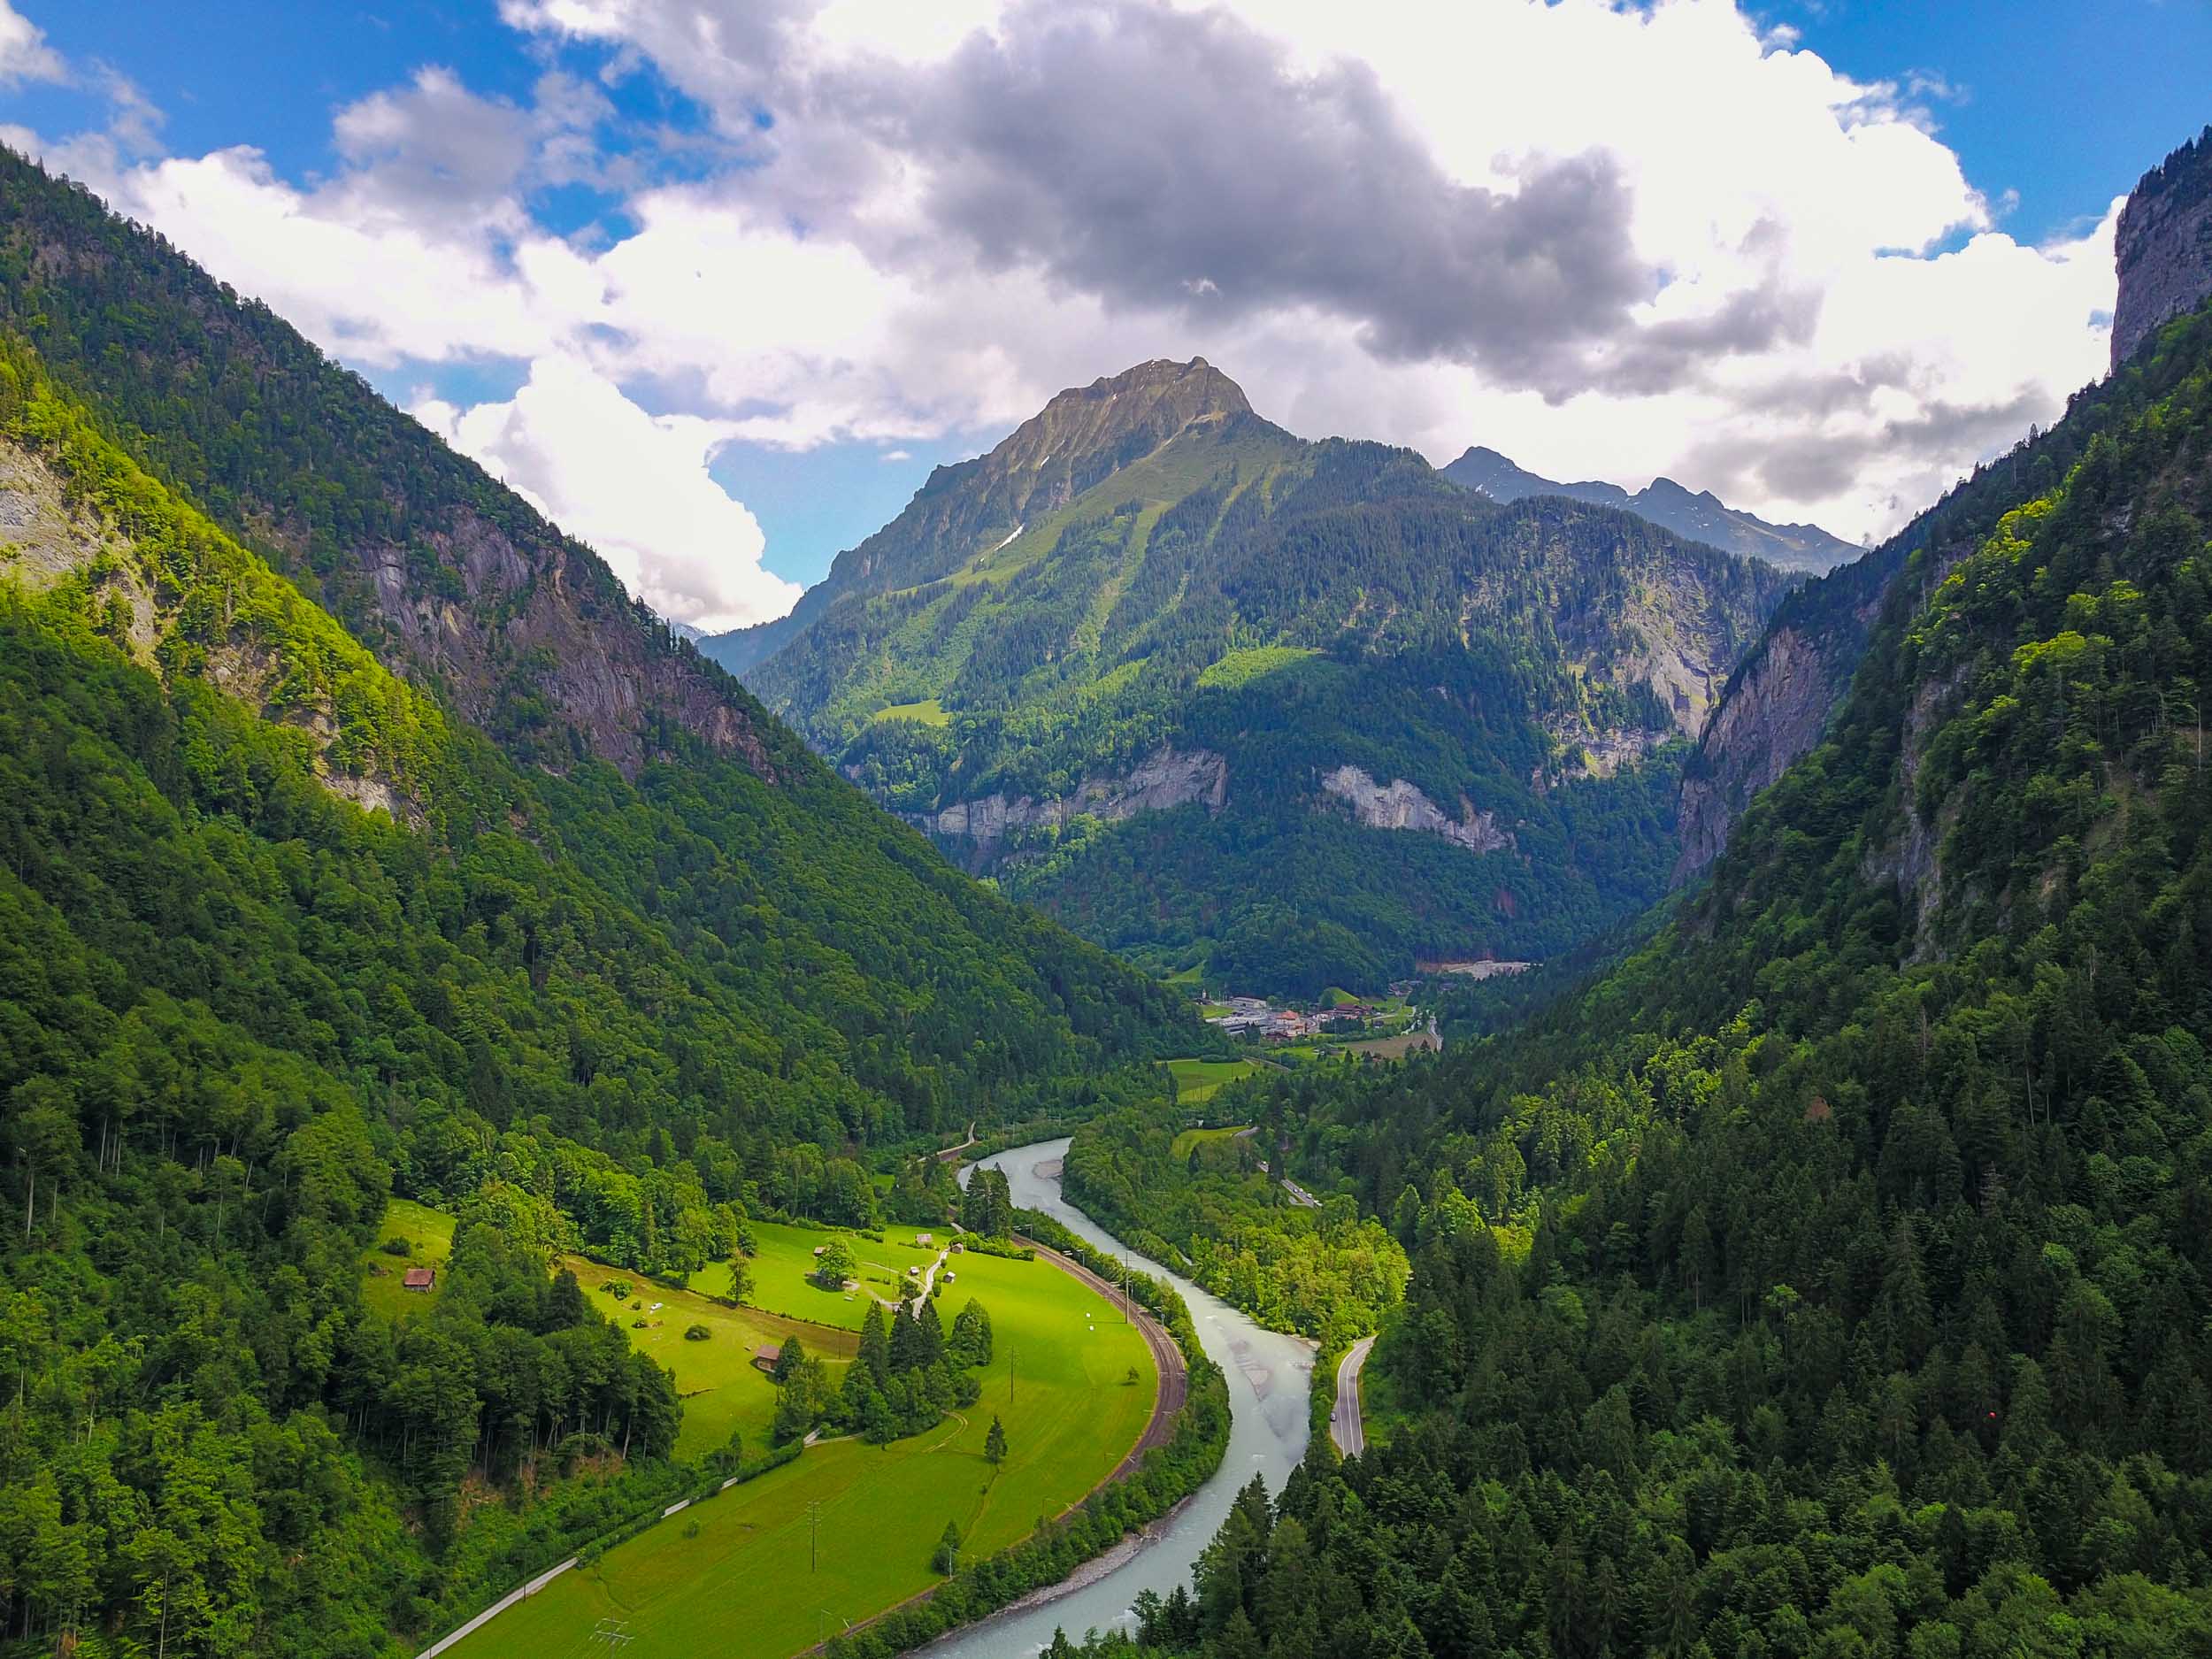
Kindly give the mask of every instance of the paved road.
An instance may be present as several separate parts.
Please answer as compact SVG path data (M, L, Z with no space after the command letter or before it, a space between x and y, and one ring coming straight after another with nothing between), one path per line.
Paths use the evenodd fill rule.
M1345 1455L1357 1455L1363 1452L1365 1443L1359 1389L1359 1376L1376 1340L1371 1336L1359 1340L1345 1354L1338 1367L1335 1402L1331 1419L1330 1436Z
M1306 1208L1320 1209L1320 1202L1306 1189L1287 1177L1278 1177L1279 1183L1285 1189L1294 1203ZM1262 1173L1273 1175L1271 1164L1265 1160L1256 1160L1256 1167ZM1253 1130L1248 1129L1240 1132L1240 1137L1252 1133Z

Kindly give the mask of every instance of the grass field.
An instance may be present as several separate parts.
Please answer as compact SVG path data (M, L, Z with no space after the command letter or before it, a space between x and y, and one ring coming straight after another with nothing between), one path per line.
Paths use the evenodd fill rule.
M1171 1144L1171 1154L1179 1160L1187 1158L1193 1148L1198 1146L1227 1140L1246 1132L1241 1125L1218 1127L1186 1129L1177 1135Z
M1197 682L1202 688L1237 689L1256 680L1294 667L1319 655L1315 649L1281 646L1263 646L1231 651L1202 671Z
M886 1229L886 1241L879 1244L853 1233L818 1231L757 1221L749 1224L757 1247L751 1263L754 1284L747 1302L765 1312L857 1332L863 1321L869 1300L860 1293L824 1290L808 1279L815 1267L814 1248L835 1238L844 1240L859 1263L863 1288L895 1303L900 1297L906 1268L914 1265L926 1272L938 1250L914 1247L915 1228ZM714 1263L689 1276L691 1287L709 1296L726 1295L730 1285L727 1263ZM941 1231L936 1240L941 1248L951 1236Z
M450 1251L455 1225L454 1217L407 1200L391 1198L376 1235L377 1242L362 1257L364 1303L371 1311L397 1318L434 1304L444 1288L444 1271ZM437 1283L428 1291L407 1292L402 1283L405 1269L417 1265L432 1267L438 1274ZM412 1254L403 1257L387 1254L377 1247L394 1236L407 1239L413 1247Z
M671 1290L584 1257L565 1256L558 1263L574 1270L592 1305L626 1331L634 1346L674 1373L685 1411L677 1448L679 1455L695 1458L725 1446L733 1429L741 1433L747 1456L767 1450L775 1407L775 1386L751 1362L756 1349L796 1336L808 1354L831 1361L833 1379L858 1349L856 1333L722 1302L693 1292ZM607 1280L630 1278L640 1309L615 1302L598 1289ZM696 1323L712 1333L705 1341L687 1340L684 1332ZM649 1324L634 1329L631 1321L642 1317Z
M1223 1061L1184 1058L1162 1062L1176 1081L1178 1103L1187 1106L1202 1103L1217 1093L1222 1085L1260 1070L1256 1063L1247 1060Z
M949 726L950 718L939 699L933 698L922 701L888 705L878 710L872 718L877 721L904 719L938 727Z
M1106 1302L1048 1263L965 1256L939 1305L948 1322L972 1294L991 1312L996 1347L978 1406L921 1435L879 1448L846 1439L810 1448L794 1463L683 1511L502 1615L451 1651L460 1659L583 1659L601 1618L625 1619L640 1652L780 1659L936 1583L928 1561L949 1519L959 1524L972 1554L1003 1548L1081 1498L1130 1451L1148 1418L1156 1386L1147 1346ZM981 1453L994 1412L1004 1420L1009 1455L995 1474ZM810 1571L808 1505L820 1503L818 1565ZM1141 1383L1124 1386L1132 1365Z

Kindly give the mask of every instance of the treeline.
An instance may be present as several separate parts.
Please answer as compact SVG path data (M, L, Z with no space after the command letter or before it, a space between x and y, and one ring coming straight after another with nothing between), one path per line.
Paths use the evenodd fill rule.
M729 682L720 688L761 727L780 783L710 751L670 718L652 723L643 771L627 779L551 712L526 659L495 641L485 651L503 670L489 733L526 765L489 794L444 799L470 779L427 779L406 751L440 687L426 665L415 693L352 642L343 674L319 673L316 651L346 634L322 616L316 650L306 649L308 603L286 584L254 580L250 599L284 611L250 645L283 657L286 672L262 692L269 708L299 727L330 721L335 769L397 786L401 801L483 851L475 923L522 946L542 979L571 937L605 937L609 904L662 936L650 949L681 956L672 999L719 1002L722 1029L671 1031L667 1042L587 1039L574 1079L561 1033L507 1019L477 1033L511 1079L507 1097L470 1102L501 1126L565 1096L565 1133L623 1155L644 1129L689 1112L694 1096L729 1095L787 1141L879 1142L951 1128L954 1114L1020 1095L1033 1079L1178 1048L1193 1026L1172 996L1064 933L965 880L834 777ZM135 508L157 495L188 541L234 541L228 560L275 563L325 602L390 666L411 649L387 626L365 570L396 560L423 604L451 605L465 628L498 636L520 597L465 589L454 546L492 530L535 552L560 547L570 580L600 585L576 600L621 635L646 626L604 565L255 303L237 298L159 240L111 216L95 198L11 152L0 155L0 315L25 390L50 380L68 393L42 398L96 439L96 467L68 458L73 491L105 513L127 472L121 552L150 553ZM203 633L242 633L229 587L207 583L167 634L164 672L196 672ZM594 893L554 899L531 866L548 849ZM449 733L478 785L496 771L481 734L457 726ZM95 578L104 622L121 591ZM434 1025L442 1009L409 1002Z
M1172 997L967 884L849 789L797 802L726 764L650 768L638 784L581 754L560 775L524 770L380 665L358 642L118 447L112 434L218 418L206 385L97 415L57 392L33 352L0 342L0 447L60 502L0 570L0 1364L13 1381L0 1409L0 1639L119 1652L381 1653L684 1482L668 1461L678 1411L664 1375L634 1360L618 1333L548 1303L547 1256L580 1240L626 1266L674 1276L726 1254L750 1214L866 1221L880 1210L864 1157L1009 1102L1041 1098L1086 1057L1154 1045ZM393 1187L456 1209L463 1222L437 1302L391 1332L361 1304L361 1254ZM50 285L42 322L89 374L118 317ZM19 249L21 167L11 163L3 243ZM135 337L130 362L170 349L159 330Z

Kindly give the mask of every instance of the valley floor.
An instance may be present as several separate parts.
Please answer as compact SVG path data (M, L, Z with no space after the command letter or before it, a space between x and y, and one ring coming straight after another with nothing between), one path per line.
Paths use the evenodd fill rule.
M811 1446L797 1461L696 1504L556 1580L449 1650L461 1659L564 1659L593 1652L591 1635L603 1619L618 1620L651 1651L781 1659L934 1586L930 1560L949 1520L960 1527L967 1560L1010 1546L1081 1499L1121 1465L1157 1425L1158 1367L1142 1333L1095 1291L1041 1258L1030 1263L966 1255L941 1302L956 1312L972 1294L990 1311L996 1344L978 1403L919 1435L877 1448L849 1438ZM982 1451L994 1416L1004 1422L1009 1453L995 1471Z

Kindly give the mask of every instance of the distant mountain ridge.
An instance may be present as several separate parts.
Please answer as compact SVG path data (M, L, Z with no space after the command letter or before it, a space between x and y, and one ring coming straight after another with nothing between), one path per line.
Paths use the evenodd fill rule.
M1499 502L1509 503L1540 495L1554 495L1630 511L1677 534L1746 557L1758 557L1786 570L1819 574L1859 557L1863 549L1809 523L1777 525L1727 505L1709 492L1694 492L1663 476L1633 495L1617 485L1599 480L1561 483L1531 472L1491 449L1473 446L1440 471L1445 478Z
M1396 978L1418 956L1543 956L1573 944L1658 894L1669 862L1674 767L1786 583L1777 570L1675 535L1632 512L1548 495L1500 504L1452 483L1411 450L1342 439L1308 442L1264 419L1217 368L1155 361L1058 395L988 455L938 471L893 522L845 554L785 621L702 643L845 772L968 864L1086 933L1159 969L1205 962L1253 987L1295 992Z

